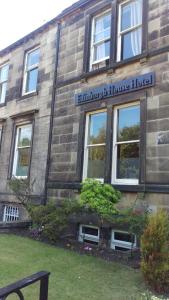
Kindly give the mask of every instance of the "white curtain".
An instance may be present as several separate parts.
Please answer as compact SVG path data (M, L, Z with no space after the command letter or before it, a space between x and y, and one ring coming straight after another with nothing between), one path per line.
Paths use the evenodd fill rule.
M133 2L131 4L131 27L142 24L142 0L137 0ZM137 29L131 32L131 43L133 54L134 56L140 54L141 52L141 43L142 29L140 28Z

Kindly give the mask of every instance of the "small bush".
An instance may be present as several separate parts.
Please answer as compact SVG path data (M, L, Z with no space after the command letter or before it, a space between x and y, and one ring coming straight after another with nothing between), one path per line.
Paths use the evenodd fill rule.
M65 229L67 228L68 224L68 218L70 214L76 212L80 209L78 201L73 199L71 200L64 200L62 206L56 206L53 202L49 202L47 205L33 206L31 208L30 213L34 228L35 227L37 227L39 233L39 228L41 231L41 235L49 240L53 242L56 242L62 235Z
M168 214L163 210L159 210L156 214L149 216L148 224L141 238L141 255L142 253L141 267L145 280L149 285L152 288L158 293L162 293L169 292L169 219Z
M83 182L80 197L80 205L85 209L98 214L100 216L105 218L114 215L112 214L117 214L118 211L115 207L115 205L119 200L121 196L121 193L113 188L111 185L107 184L102 184L100 181L91 179L87 179Z

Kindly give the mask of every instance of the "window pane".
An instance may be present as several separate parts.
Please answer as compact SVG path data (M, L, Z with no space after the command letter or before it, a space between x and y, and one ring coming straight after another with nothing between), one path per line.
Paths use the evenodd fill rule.
M109 28L105 30L96 34L95 37L94 43L95 42L96 43L103 40L108 39L110 39L110 28Z
M127 242L133 243L134 241L134 235L132 234L127 233L123 232L114 232L114 239L117 240Z
M139 143L131 143L129 144L125 144L117 145L117 179L138 179L139 177Z
M121 31L131 28L142 23L142 0L136 0L134 1L129 2L131 3L127 3L127 4L122 6L121 19Z
M0 82L2 82L7 81L8 77L8 75L9 65L6 65L0 69Z
M38 68L32 70L28 72L27 73L27 79L26 88L26 92L36 91L37 83L38 72Z
M96 61L104 59L105 57L109 57L110 53L110 41L106 41L108 42L105 42L94 47L94 61Z
M140 109L139 105L135 105L137 106L132 106L119 109L118 111L118 115L117 134L117 140L118 142L125 141L139 140L140 136Z
M98 236L98 229L97 228L87 227L83 226L82 229L82 233L85 234L93 235Z
M3 82L5 83L0 84L0 103L4 103L5 101L7 86L7 82Z
M22 149L18 149L18 158L16 172L16 176L27 176L28 174L28 169L30 158L30 148L22 148L24 149L20 148Z
M20 128L19 129L18 147L24 147L29 146L31 145L32 129L32 125L28 125L28 126Z
M96 147L89 147L88 152L88 166L87 177L90 178L104 178L104 174L105 160L105 146L100 146Z
M36 50L30 53L28 53L27 64L28 67L30 67L34 65L39 63L39 49L36 49Z
M106 15L100 17L95 20L94 37L94 42L97 42L104 39L109 38L110 38L110 31L111 21L111 17L110 13Z
M106 135L106 112L101 112L103 113L94 114L89 116L89 126L88 141L88 145L93 144L98 144L105 143Z
M140 27L139 29L131 31L132 32L127 33L122 36L122 59L126 59L140 54L141 52L141 46L142 34L142 30Z

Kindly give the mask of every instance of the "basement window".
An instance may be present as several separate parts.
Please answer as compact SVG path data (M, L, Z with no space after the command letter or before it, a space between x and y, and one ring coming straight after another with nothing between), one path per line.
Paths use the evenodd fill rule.
M19 208L15 206L6 206L4 207L3 222L7 222L16 221L19 219Z
M128 232L115 230L112 230L111 239L111 249L122 251L127 251L136 248L136 235L132 234Z
M84 242L96 245L98 245L99 242L100 232L99 228L94 226L86 225L81 224L79 227L79 242Z

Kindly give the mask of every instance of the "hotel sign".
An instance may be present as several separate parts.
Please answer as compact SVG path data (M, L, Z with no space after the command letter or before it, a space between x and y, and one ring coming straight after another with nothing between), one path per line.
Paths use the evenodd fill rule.
M129 79L120 81L110 84L103 85L99 87L95 88L89 90L75 95L75 104L78 105L94 101L101 100L127 93L150 87L155 85L155 74L156 73L153 72L142 75L133 77Z

